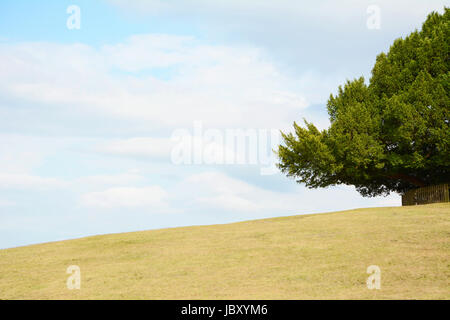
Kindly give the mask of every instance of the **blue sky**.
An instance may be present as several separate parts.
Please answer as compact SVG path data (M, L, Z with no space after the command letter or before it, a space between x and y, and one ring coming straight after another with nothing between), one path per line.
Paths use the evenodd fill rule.
M270 150L277 142L276 138L262 139L279 130L289 130L293 122L307 118L321 128L327 128L326 100L344 81L363 75L368 79L377 54L388 49L393 40L419 28L430 11L442 11L446 1L305 1L270 0L226 1L187 0L161 1L148 0L22 1L2 0L0 9L0 248L99 234L191 225L225 223L243 220L374 206L400 205L399 195L364 199L349 185L312 191L277 172L263 173L262 152L253 163L245 156L256 150L250 139L243 150L232 150L235 162L225 163L218 158L230 148L222 139L230 132L258 133L258 152ZM190 140L193 152L210 150L212 162L203 157L199 163L175 163L173 151L181 142L173 139L175 131L195 135L199 123L201 133ZM67 8L74 4L80 8L80 29L67 29ZM374 16L369 6L378 8L379 28L368 28L368 20Z

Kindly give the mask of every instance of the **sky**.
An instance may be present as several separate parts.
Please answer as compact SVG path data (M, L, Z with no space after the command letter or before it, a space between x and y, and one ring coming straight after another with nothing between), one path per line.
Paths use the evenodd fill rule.
M29 1L1 0L0 5L0 249L92 235L192 225L217 224L272 217L325 212L363 207L400 206L400 197L394 193L386 197L362 198L352 186L338 186L321 189L309 189L275 170L276 158L272 151L280 141L279 131L290 131L294 121L301 123L305 118L321 129L328 128L327 99L346 81L362 76L368 81L377 55L388 50L393 40L420 28L428 13L442 10L449 1L427 0L371 1L362 0L320 1L264 0L172 0L58 0Z

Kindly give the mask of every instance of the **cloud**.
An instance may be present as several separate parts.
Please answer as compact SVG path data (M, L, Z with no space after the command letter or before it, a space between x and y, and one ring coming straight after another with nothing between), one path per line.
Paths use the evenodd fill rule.
M136 35L130 36L126 42L112 45L105 45L102 49L101 54L109 64L121 70L132 72L140 71L146 69L170 67L185 63L195 64L199 64L199 61L196 62L193 54L192 45L196 43L193 37L159 34L146 34L142 35Z
M420 19L433 10L442 10L446 2L442 0L417 1L407 0L399 0L395 1L383 0L374 1L370 0L344 0L338 1L326 0L310 3L304 1L278 0L251 0L247 1L233 0L216 1L202 0L177 0L169 2L158 0L109 0L110 3L126 10L142 15L151 15L168 17L180 19L190 19L208 23L207 26L217 31L220 25L228 27L229 33L239 29L245 34L253 33L254 37L260 30L254 29L254 25L265 25L269 27L264 30L270 33L272 30L279 31L287 27L297 31L300 26L309 25L323 29L350 29L361 22L360 27L365 28L366 9L370 5L378 5L389 19L386 19L390 26L404 20L408 21ZM394 15L397 19L390 19Z
M398 195L390 195L390 196L383 198L380 197L377 204L380 206L401 206L401 197Z
M131 187L124 187L110 188L103 191L86 193L81 198L81 203L83 206L108 209L114 208L139 207L162 209L167 209L168 207L167 201L168 197L168 194L165 190L158 186L150 186L141 188Z
M15 204L17 203L7 200L0 199L0 207L9 207L17 205Z
M444 5L449 5L447 0L400 0L396 1L384 0L324 0L311 2L286 0L250 0L246 1L232 0L217 1L201 0L176 0L172 1L148 0L109 0L109 2L135 17L143 19L163 20L166 25L182 22L194 26L196 30L200 30L205 38L232 45L246 43L265 49L272 56L277 58L278 65L285 71L298 75L304 72L312 71L320 75L339 79L329 86L324 83L317 87L310 85L302 88L308 101L312 103L309 91L320 91L322 95L321 103L328 98L329 93L348 78L358 77L362 75L370 76L370 72L377 54L388 49L393 40L419 28L429 13L434 10L442 12ZM381 14L381 29L375 31L367 29L367 20L370 16L366 9L371 5L379 6Z
M215 12L216 14L229 15L238 11L242 14L238 18L245 14L249 14L254 13L254 16L269 15L275 12L280 12L291 13L286 17L297 16L307 16L313 13L317 16L320 14L326 17L333 17L345 15L347 17L358 11L358 4L365 5L373 1L349 0L343 0L338 3L331 0L322 0L321 2L307 5L301 1L292 2L289 0L251 0L244 2L237 0L221 0L213 2L206 0L177 0L169 2L158 0L109 0L110 3L126 8L133 9L146 13L152 13L159 14L165 11L174 13L185 12L196 12L203 14ZM419 12L425 8L431 7L421 1L416 1L414 6L407 6L412 0L400 0L393 3L387 0L380 0L376 2L381 6L385 4L390 4L389 8L398 12L402 11L409 13ZM434 7L443 1L430 1Z
M183 186L190 188L190 190L195 190L195 198L193 199L196 204L206 206L212 208L238 211L241 212L252 212L279 211L295 210L295 202L297 202L293 195L280 192L270 191L250 184L244 181L230 177L222 173L212 171L192 175L183 182Z
M207 45L188 37L149 34L130 37L128 41L96 48L80 44L59 44L37 43L0 44L0 98L22 105L31 110L44 106L51 113L64 111L74 114L101 115L119 120L132 120L154 130L190 126L194 120L201 120L215 127L284 127L293 120L286 115L308 106L308 102L296 85L296 80L280 72L263 50L250 46L239 46ZM159 77L164 71L170 74L167 79ZM3 104L3 108L12 109L8 104ZM70 123L70 117L62 120Z
M381 197L370 199L364 198L356 193L353 187L342 186L325 189L310 190L303 186L298 186L288 191L278 191L270 190L264 187L257 186L217 171L209 171L191 175L182 182L179 187L184 190L189 190L188 195L193 204L204 209L219 210L236 213L238 212L262 215L266 214L277 215L286 215L312 213L349 209L349 203L354 208L372 206L399 205L399 196L394 194L386 198Z
M169 138L138 137L126 139L113 139L93 147L94 151L106 154L123 156L153 158L159 158L169 160L171 152L174 142Z
M60 179L52 178L47 178L25 174L0 173L0 188L5 189L15 189L22 190L27 189L40 190L55 189L68 186L66 182Z
M90 187L94 186L98 186L109 185L107 186L117 185L121 186L126 185L131 185L142 182L145 180L143 176L135 173L123 173L125 174L105 175L99 175L87 176L75 179L74 183L78 184L82 186L87 185Z
M35 167L41 165L45 158L53 147L54 149L56 144L54 139L43 139L36 137L25 136L14 134L0 134L0 167L2 172L15 173L22 173L31 171Z

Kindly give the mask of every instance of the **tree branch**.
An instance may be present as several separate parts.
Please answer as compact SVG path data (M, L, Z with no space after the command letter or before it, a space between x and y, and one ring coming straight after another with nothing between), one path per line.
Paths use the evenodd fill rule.
M396 174L389 175L388 178L398 180L402 180L410 183L418 187L423 187L427 185L421 180L415 177L400 173L396 173Z

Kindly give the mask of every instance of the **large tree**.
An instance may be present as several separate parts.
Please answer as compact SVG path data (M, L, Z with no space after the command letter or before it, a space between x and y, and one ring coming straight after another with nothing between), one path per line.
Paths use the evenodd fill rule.
M331 125L327 130L319 131L313 124L306 121L303 127L294 122L294 133L282 133L284 142L278 149L279 167L284 173L311 188L323 187L340 184L353 185L364 196L386 195L392 192L403 193L411 189L450 181L450 150L449 109L450 75L449 71L450 13L448 7L443 14L434 12L429 15L421 30L413 32L405 38L395 40L388 53L378 55L368 85L363 77L347 82L344 87L340 86L337 95L330 97L327 106Z

